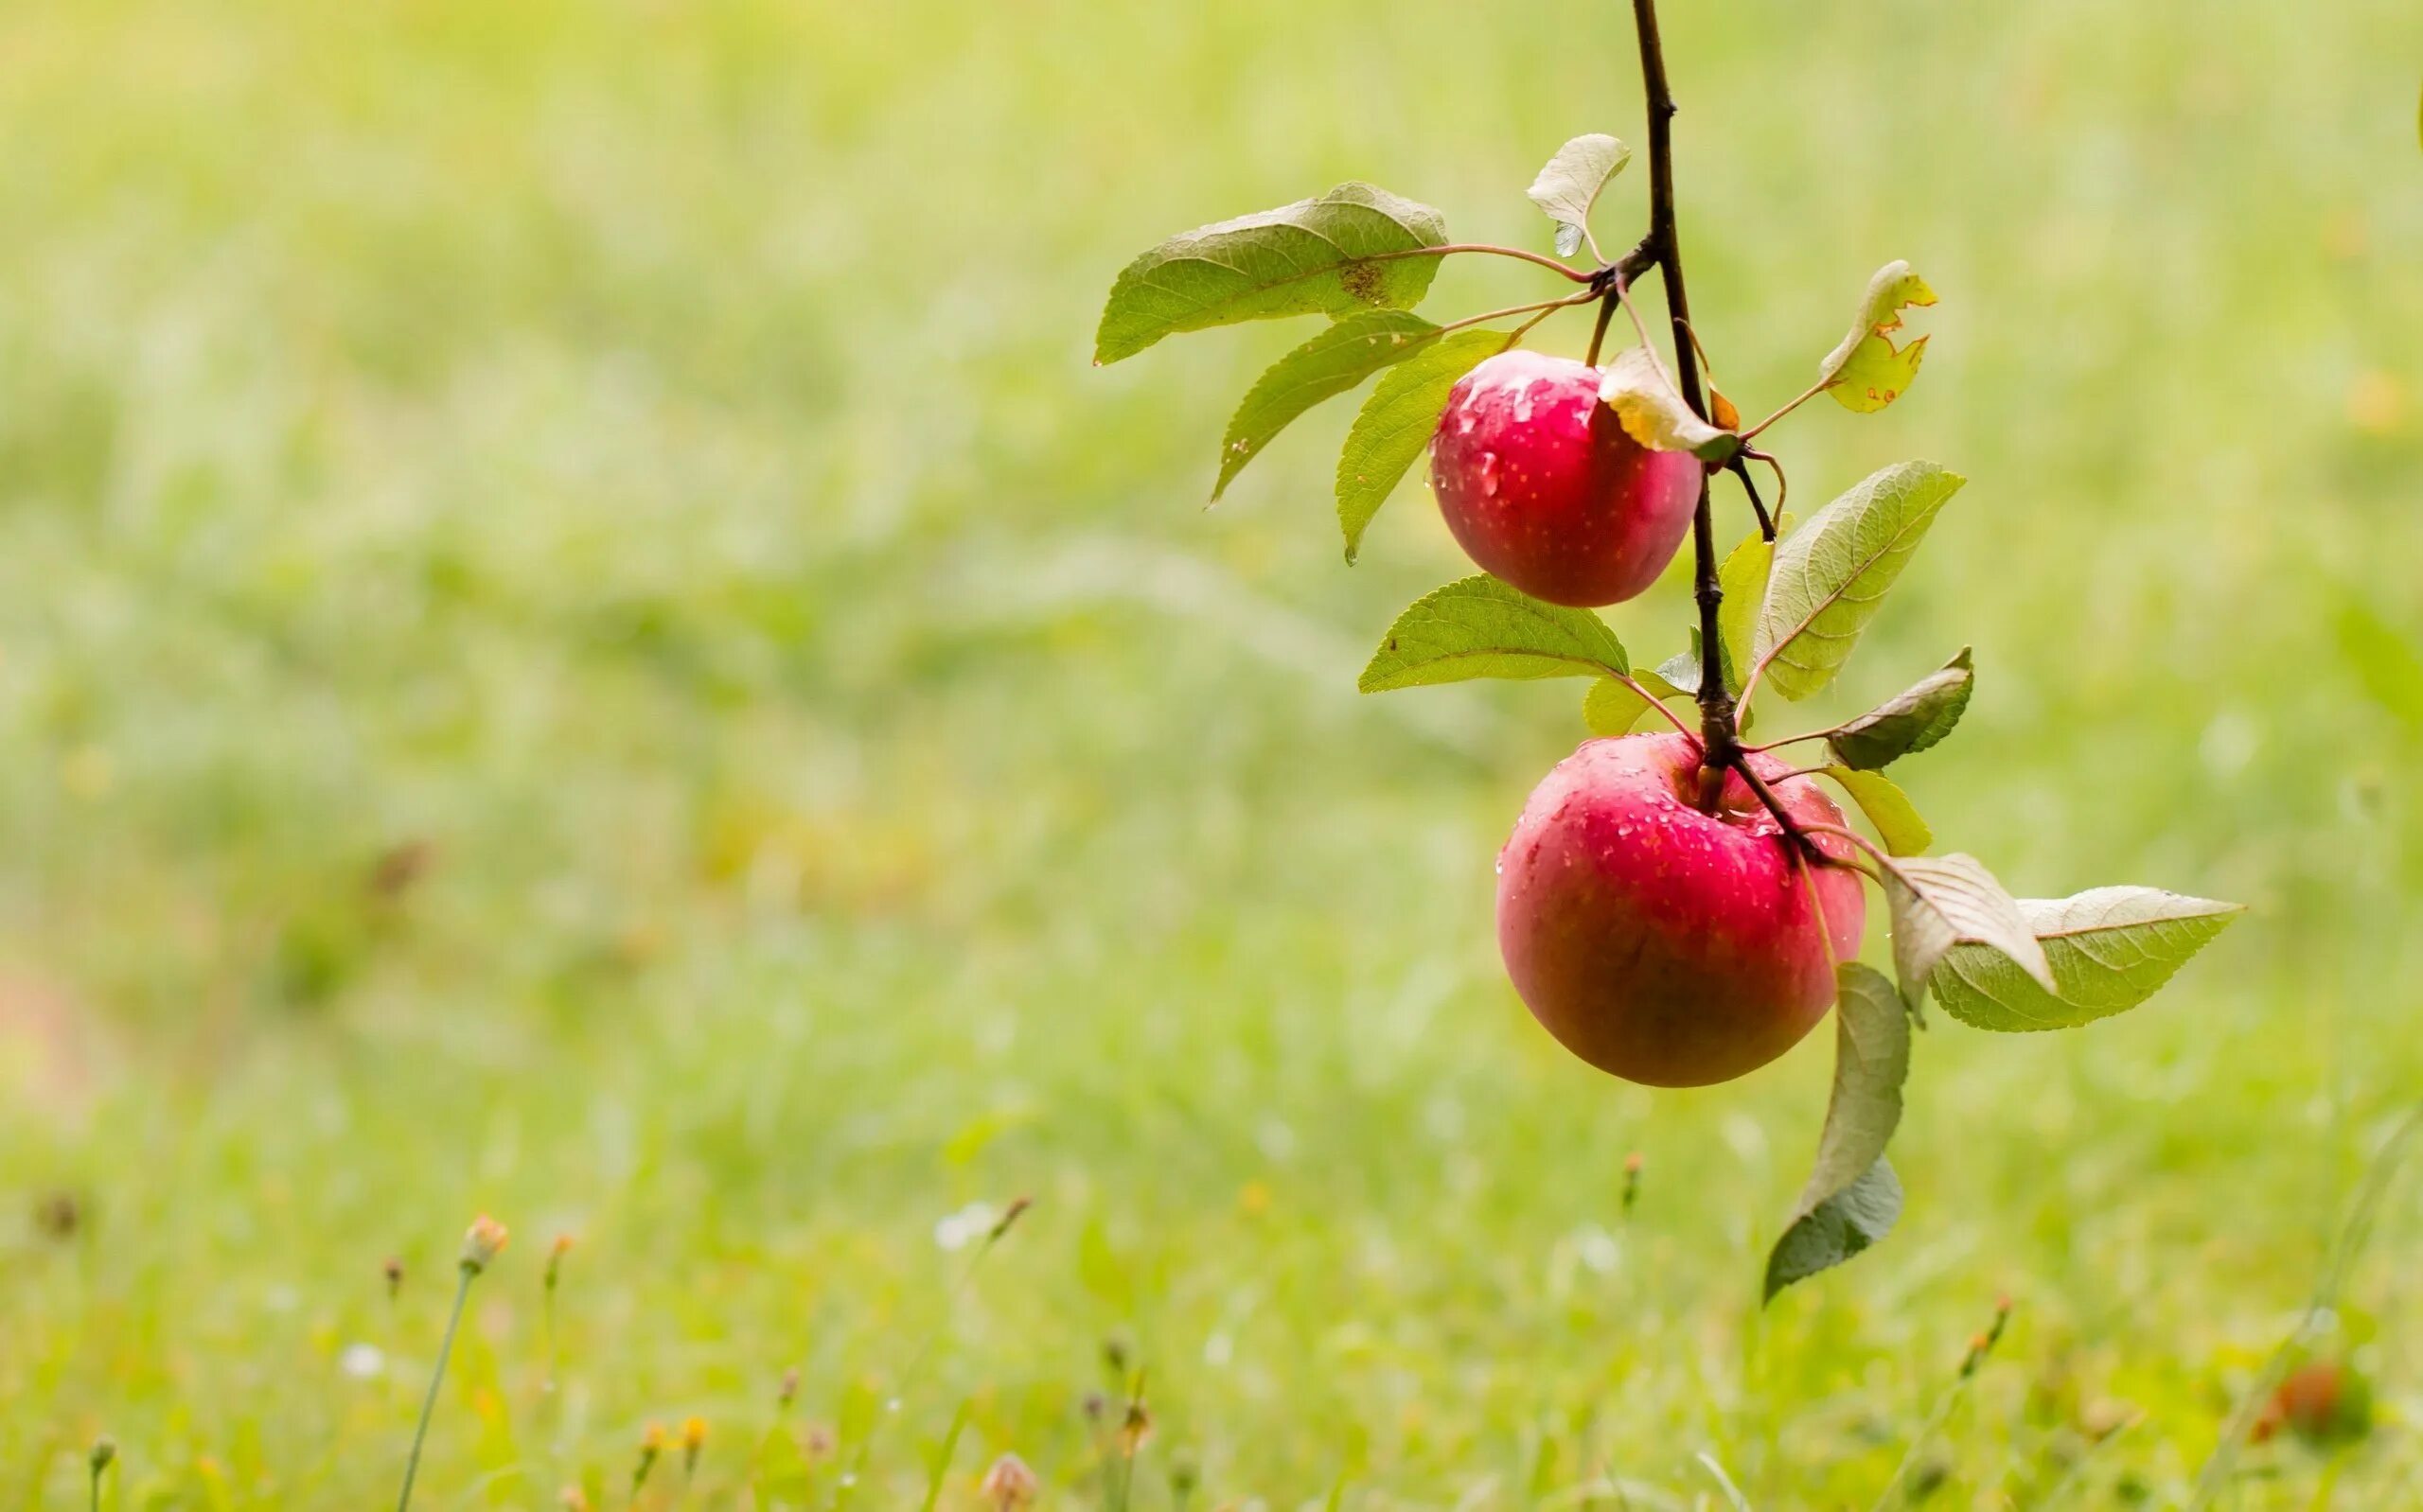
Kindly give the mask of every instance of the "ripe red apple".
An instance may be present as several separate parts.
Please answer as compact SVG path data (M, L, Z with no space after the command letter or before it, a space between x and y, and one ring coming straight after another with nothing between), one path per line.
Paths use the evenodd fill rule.
M1679 731L1588 741L1535 788L1499 859L1497 916L1501 953L1517 992L1546 1029L1584 1062L1629 1081L1658 1086L1701 1086L1738 1078L1784 1053L1821 1019L1835 998L1834 962L1855 958L1866 919L1861 876L1848 868L1795 861L1792 843L1738 774L1729 772L1715 813L1696 809L1701 746ZM1842 813L1808 778L1785 778L1786 763L1755 753L1750 759L1796 822L1842 827ZM1817 836L1819 847L1839 860L1850 854L1841 836Z
M1431 478L1448 529L1481 569L1535 597L1572 607L1599 607L1635 597L1651 584L1671 561L1690 523L1704 477L1703 464L1688 453L1647 449L1625 432L1613 410L1600 400L1600 372L1584 363L1517 349L1486 360L1455 384L1429 450Z

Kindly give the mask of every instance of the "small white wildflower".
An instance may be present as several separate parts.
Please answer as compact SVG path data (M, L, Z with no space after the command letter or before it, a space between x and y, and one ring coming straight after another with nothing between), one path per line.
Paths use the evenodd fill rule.
M946 1252L960 1251L985 1236L992 1230L999 1216L993 1205L976 1201L936 1222L933 1232L934 1243Z

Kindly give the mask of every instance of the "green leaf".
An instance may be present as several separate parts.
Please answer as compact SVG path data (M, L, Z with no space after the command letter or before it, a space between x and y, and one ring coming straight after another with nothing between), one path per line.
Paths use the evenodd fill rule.
M953 1416L946 1433L938 1446L929 1464L928 1491L921 1504L921 1512L933 1512L938 1504L959 1443L965 1428L973 1403L972 1398L963 1400Z
M1945 666L1872 711L1838 728L1828 739L1829 751L1844 765L1862 770L1883 767L1902 756L1926 750L1950 733L1964 712L1974 689L1971 648L1965 646Z
M1902 1207L1902 1189L1888 1161L1880 1157L1849 1186L1792 1225L1778 1240L1770 1257L1765 1285L1765 1300L1771 1301L1785 1286L1845 1262L1871 1246L1890 1232Z
M1887 851L1896 857L1921 855L1933 842L1932 831L1901 788L1880 773L1836 765L1819 768L1819 774L1836 782L1853 800L1875 828Z
M1594 682L1584 695L1583 719L1594 736L1614 736L1629 733L1653 712L1653 706L1639 695L1631 685L1612 677L1602 677ZM1644 670L1635 675L1636 682L1660 699L1685 695L1658 673Z
M1719 610L1720 639L1730 668L1749 666L1759 615L1777 545L1755 530L1727 555L1718 571L1722 596Z
M1337 467L1335 492L1347 562L1353 562L1369 523L1428 443L1443 413L1453 385L1480 361L1512 348L1514 340L1510 333L1469 328L1429 342L1386 373L1350 429Z
M1593 202L1607 182L1624 167L1632 154L1628 146L1611 134L1596 133L1576 136L1562 146L1541 170L1527 194L1558 226L1554 244L1560 256L1569 256L1581 246Z
M1438 256L1387 256L1446 244L1445 226L1440 212L1366 184L1347 183L1318 198L1211 225L1173 237L1136 259L1118 275L1098 326L1094 361L1100 366L1137 354L1168 336L1245 321L1311 313L1342 314L1369 308L1409 309L1426 293L1441 260Z
M2019 910L2048 960L2056 989L2049 993L2004 956L1984 944L1955 944L1933 976L1936 996L1950 1015L1979 1029L2014 1032L2071 1028L2122 1012L2144 1002L2243 909L2239 905L2184 896L2143 887L2108 887L2059 900L2020 900Z
M1258 378L1231 418L1223 440L1220 470L1212 498L1217 500L1229 483L1255 455L1292 420L1319 402L1353 389L1367 378L1413 355L1437 334L1438 327L1421 317L1405 311L1374 310L1347 315L1282 358Z
M1931 463L1908 462L1883 468L1831 503L1778 545L1755 640L1756 660L1781 696L1796 701L1821 689L1835 676L1945 501L1966 480Z
M1565 676L1630 673L1624 649L1608 626L1590 611L1547 604L1485 574L1455 582L1424 596L1399 616L1357 681L1364 694L1484 677L1529 679Z
M1879 1169L1901 1116L1911 1047L1909 1017L1892 983L1874 969L1853 960L1837 966L1837 1056L1832 1088L1815 1164L1783 1236L1771 1252L1764 1294L1768 1300L1787 1285L1842 1262L1881 1237L1898 1212L1898 1182L1890 1207L1861 1201L1830 1212L1829 1208Z
M1656 668L1656 675L1680 695L1696 699L1701 680L1702 646L1700 631L1694 626L1689 633L1689 647L1669 658Z
M1930 976L1952 949L1960 944L1985 945L2000 952L2048 991L2056 990L2049 964L2017 902L1975 857L1957 853L1939 857L1898 857L1884 864L1884 882L1891 915L1893 955L1902 994L1914 1006L1922 1001Z
M1660 450L1689 452L1712 465L1724 463L1742 448L1742 438L1695 415L1655 355L1643 345L1624 349L1601 368L1601 399L1614 409L1626 432L1642 446Z
M1883 410L1910 386L1922 360L1928 338L1921 337L1897 349L1887 334L1901 327L1902 308L1936 305L1937 296L1905 261L1897 260L1879 270L1868 284L1853 326L1841 343L1820 363L1820 381L1839 403L1858 413Z

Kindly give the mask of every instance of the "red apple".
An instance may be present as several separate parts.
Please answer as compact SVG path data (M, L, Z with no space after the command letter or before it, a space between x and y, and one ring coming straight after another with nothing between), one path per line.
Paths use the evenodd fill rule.
M1448 529L1481 569L1536 597L1569 607L1598 607L1632 598L1647 588L1671 561L1690 523L1704 478L1703 465L1689 454L1645 448L1625 432L1613 410L1601 401L1599 370L1583 363L1518 349L1486 360L1455 384L1430 448L1430 476Z
M1663 1087L1724 1082L1767 1064L1799 1042L1835 1001L1834 962L1855 958L1866 919L1861 876L1850 869L1797 860L1780 826L1736 773L1729 773L1715 813L1697 810L1700 743L1678 732L1590 740L1537 786L1500 857L1496 912L1502 955L1516 990L1544 1027L1578 1057L1622 1079ZM1796 822L1842 827L1843 813L1808 778L1785 778L1786 763L1755 754L1750 759ZM1838 860L1850 854L1841 836L1817 836L1818 846Z

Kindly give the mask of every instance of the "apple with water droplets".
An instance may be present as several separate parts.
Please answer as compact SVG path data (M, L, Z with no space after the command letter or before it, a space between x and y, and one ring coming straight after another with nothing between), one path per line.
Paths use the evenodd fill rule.
M1533 597L1570 607L1600 607L1630 599L1647 589L1671 560L1689 527L1705 476L1703 465L1688 452L1654 450L1634 440L1600 396L1600 372L1585 363L1517 349L1487 359L1455 384L1430 447L1430 477L1445 523L1477 566Z
M1497 919L1501 953L1514 986L1536 1018L1567 1048L1588 1064L1634 1082L1671 1087L1706 1085L1739 1078L1785 1053L1821 1020L1836 997L1835 962L1856 958L1866 918L1861 878L1840 835L1813 837L1828 862L1805 857L1737 772L1729 772L1712 812L1697 808L1702 749L1696 738L1676 732L1591 740L1551 771L1534 791L1498 861ZM1842 811L1806 777L1789 776L1787 764L1756 752L1747 757L1798 826L1843 827Z

